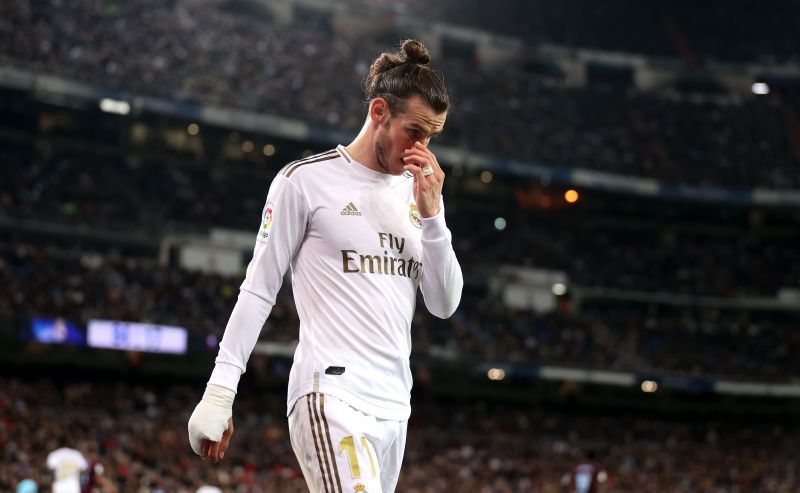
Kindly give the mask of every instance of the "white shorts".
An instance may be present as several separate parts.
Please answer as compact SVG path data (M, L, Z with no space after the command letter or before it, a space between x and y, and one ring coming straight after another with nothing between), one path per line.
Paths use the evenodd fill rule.
M67 478L59 480L54 481L51 488L52 493L80 493L81 489L80 482L78 476L73 478Z
M407 428L407 421L384 420L362 413L334 396L311 392L297 400L288 418L291 443L301 467L307 484L312 493L393 493L398 480L404 452Z

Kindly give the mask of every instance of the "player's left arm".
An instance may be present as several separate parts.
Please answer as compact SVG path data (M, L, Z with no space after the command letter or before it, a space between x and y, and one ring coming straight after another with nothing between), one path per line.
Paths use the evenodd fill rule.
M463 287L463 277L461 269L452 246L452 235L445 223L442 189L445 176L434 154L425 146L417 142L414 147L406 151L405 160L407 164L404 168L414 174L414 193L415 201L421 217L422 227L421 241L422 245L421 258L423 273L420 285L425 303L430 313L440 318L447 318L454 313L459 304ZM426 174L424 170L429 165L433 172Z

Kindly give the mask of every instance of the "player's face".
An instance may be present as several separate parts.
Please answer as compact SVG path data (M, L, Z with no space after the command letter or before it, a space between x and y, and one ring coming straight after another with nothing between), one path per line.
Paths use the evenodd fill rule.
M405 150L414 147L415 142L419 141L427 146L431 138L439 134L442 130L447 116L446 112L437 114L429 105L425 103L416 95L407 100L405 112L390 116L379 128L375 140L375 152L380 166L385 172L393 174L403 174L405 163L403 159Z

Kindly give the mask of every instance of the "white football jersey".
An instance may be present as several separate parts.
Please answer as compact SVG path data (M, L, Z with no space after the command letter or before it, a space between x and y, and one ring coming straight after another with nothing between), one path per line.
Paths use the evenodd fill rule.
M80 493L80 473L88 468L88 464L82 453L74 449L64 447L55 450L48 455L47 460L47 467L54 471L55 480L52 486L53 493Z
M405 420L409 418L412 380L409 364L411 345L410 327L415 308L417 288L421 288L427 309L437 317L448 318L457 308L463 285L461 270L451 245L451 235L445 224L443 208L434 218L420 218L413 195L413 176L378 173L353 160L342 145L335 149L285 166L271 183L253 256L222 340L214 371L208 382L235 390L262 326L272 308L286 269L291 267L293 293L300 321L299 339L289 380L287 414L297 399L311 392L330 394L364 412L383 419Z

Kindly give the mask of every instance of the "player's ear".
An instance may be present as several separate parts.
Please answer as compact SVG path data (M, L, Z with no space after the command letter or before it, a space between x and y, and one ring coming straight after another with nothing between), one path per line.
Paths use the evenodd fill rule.
M381 97L377 97L371 101L369 108L369 117L372 123L379 126L385 122L389 117L389 110L387 101Z

